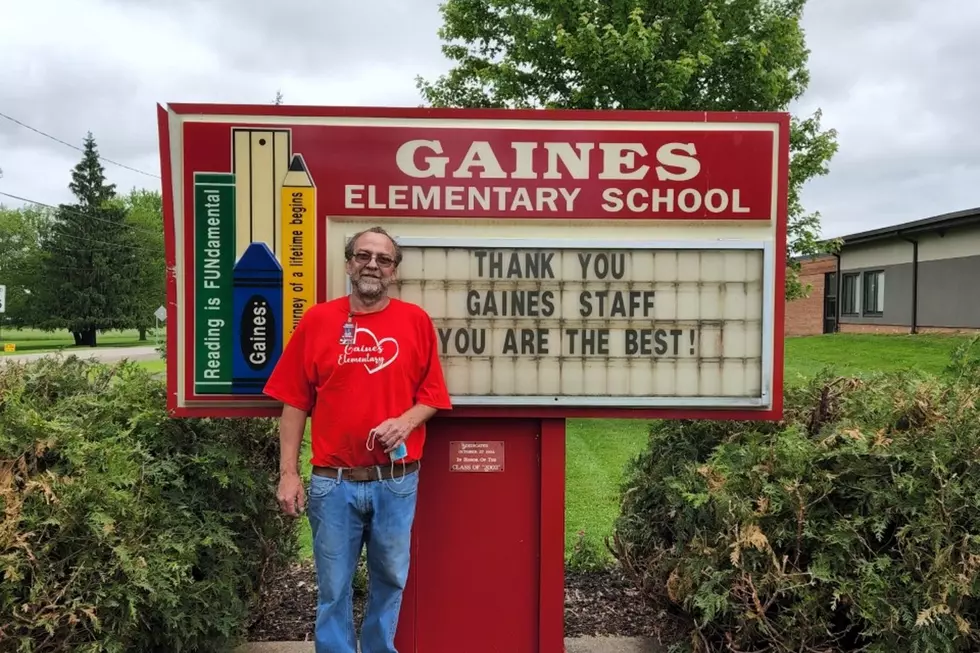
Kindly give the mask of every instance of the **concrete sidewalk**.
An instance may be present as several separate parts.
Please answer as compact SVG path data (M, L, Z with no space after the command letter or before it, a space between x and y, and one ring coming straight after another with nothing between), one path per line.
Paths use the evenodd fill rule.
M565 638L565 653L663 653L663 649L656 645L654 641L642 638L594 637ZM248 644L236 650L236 653L313 653L313 642L263 642Z

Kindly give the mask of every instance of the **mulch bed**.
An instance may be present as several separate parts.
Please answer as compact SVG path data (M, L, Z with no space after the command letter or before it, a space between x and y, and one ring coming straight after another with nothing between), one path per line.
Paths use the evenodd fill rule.
M676 626L670 619L642 601L633 585L614 569L583 573L566 570L565 587L565 637L592 636L653 637L663 640L672 639L677 636ZM312 562L304 562L293 565L269 584L263 594L263 603L255 613L257 619L249 629L249 641L307 641L312 639L316 601L316 582ZM355 623L359 625L362 614L364 594L357 591L354 600Z

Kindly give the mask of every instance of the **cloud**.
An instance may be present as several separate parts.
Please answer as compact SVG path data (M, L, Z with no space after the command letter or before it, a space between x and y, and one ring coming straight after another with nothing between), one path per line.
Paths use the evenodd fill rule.
M0 112L80 148L86 132L93 131L102 156L159 176L156 103L185 102L269 103L281 89L287 102L299 104L419 105L414 79L417 74L435 75L445 69L436 35L439 22L438 7L422 0L349 4L285 2L273 9L270 3L178 0L170 3L113 0L55 3L16 3L0 22L0 55L6 64L0 71ZM72 200L66 185L81 153L0 117L0 190L53 204ZM136 186L159 188L158 179L105 163L107 176L123 190ZM0 203L18 204L0 196Z
M356 3L238 0L89 0L82 2L35 0L29 3L8 3L0 29L0 111L79 147L86 132L93 131L103 156L154 175L159 174L155 104L169 102L268 103L280 88L288 103L415 106L421 102L414 81L417 74L432 78L449 67L440 52L438 3L431 0L384 0ZM793 111L806 115L821 107L824 127L838 129L840 148L828 176L812 181L804 191L805 208L822 212L824 235L837 235L980 205L980 135L971 114L980 103L980 86L972 83L974 71L980 69L980 54L971 43L980 26L980 4L973 0L810 0L804 20L810 54L811 85ZM0 118L0 190L53 204L71 200L67 185L79 152ZM107 174L123 191L133 186L158 188L160 180L106 163Z
M942 0L926 3L909 0L867 0L859 3L840 0L823 0L809 3L805 19L810 54L811 83L806 97L800 102L799 111L809 114L816 106L823 109L823 126L838 129L840 150L832 162L830 175L811 183L803 195L808 209L821 210L825 235L836 236L980 205L980 184L970 180L980 175L980 135L973 126L975 106L980 105L980 87L971 83L972 72L980 68L980 54L971 43L980 24L980 5L973 0Z

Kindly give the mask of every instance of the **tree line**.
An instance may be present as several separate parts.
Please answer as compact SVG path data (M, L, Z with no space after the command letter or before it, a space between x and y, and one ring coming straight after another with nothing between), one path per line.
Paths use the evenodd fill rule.
M0 207L0 284L6 285L6 312L0 316L5 327L37 328L45 331L68 330L78 346L96 346L100 332L137 329L143 341L155 323L154 311L166 301L166 270L161 193L154 190L136 189L122 194L107 180L94 137L89 133L84 142L82 159L71 171L70 189L76 201L54 207L34 204L19 208Z
M726 111L790 111L802 97L809 82L808 50L800 20L807 0L730 0L568 3L561 0L448 0L441 6L443 53L452 65L449 71L433 80L417 79L418 89L428 107L469 107ZM6 325L71 330L78 344L95 346L97 332L119 329L139 329L142 337L154 322L153 311L165 301L165 264L160 193L139 189L121 195L106 180L90 133L80 162L73 170L70 186L77 202L52 208L0 209L0 283L8 286ZM819 109L808 116L791 116L788 255L814 255L827 247L820 237L820 213L804 211L802 190L807 181L829 173L829 162L837 151L836 130L822 128ZM799 263L791 259L786 292L788 300L807 295L808 289L798 278ZM283 94L277 91L273 104L283 104Z

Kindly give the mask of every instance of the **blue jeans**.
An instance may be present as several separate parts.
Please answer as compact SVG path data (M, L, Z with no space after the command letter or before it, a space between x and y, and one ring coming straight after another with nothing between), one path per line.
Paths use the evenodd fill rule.
M318 585L318 601L315 626L315 653L356 653L356 636L353 618L352 582L362 547L367 548L368 594L360 641L362 653L397 653L394 642L403 593L409 571L411 532L415 514L419 474L417 470L399 478L373 481L352 481L315 475L311 477L307 512L312 529L314 558Z

